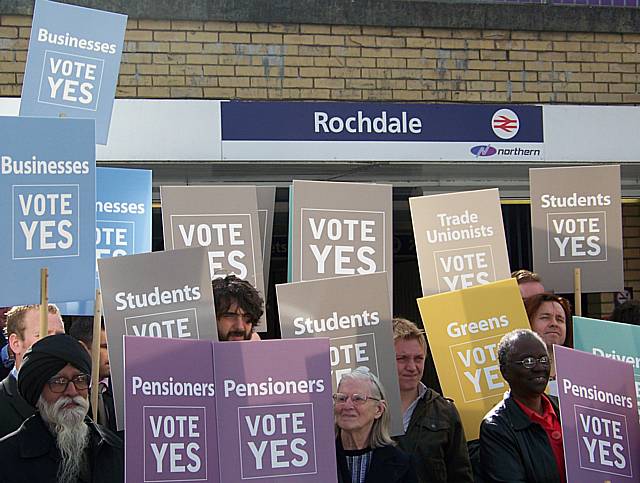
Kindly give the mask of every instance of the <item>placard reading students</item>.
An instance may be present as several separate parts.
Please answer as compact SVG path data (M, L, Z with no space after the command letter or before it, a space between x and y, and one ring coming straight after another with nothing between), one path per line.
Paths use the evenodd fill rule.
M567 477L567 483L601 483L605 481L637 481L640 474L640 431L634 386L633 369L629 364L558 346L554 346Z
M471 287L509 278L510 271L498 189L483 190L409 198L423 294L428 295Z
M500 374L497 347L502 336L515 329L531 329L515 279L509 279L462 290L444 293L418 299L418 304L444 395L453 399L460 413L467 440L479 438L479 426L484 416L503 396L508 386Z
M126 27L127 16L44 0L36 0L35 5L20 107L20 116L70 117L96 119L95 143L106 144L108 135Z
M206 248L192 248L181 250L116 257L98 260L112 380L118 428L123 430L123 352L122 339L123 335L187 339L200 339L217 340L217 330L211 283L208 270Z
M614 292L623 290L623 266L620 167L616 166L601 166L530 169L531 213L534 270L541 275L546 289L558 292L574 292L574 268L581 268L582 292Z
M124 336L125 368L125 405L126 409L125 482L162 482L219 481L219 469L212 342L208 341L182 340Z
M151 238L152 208L152 171L148 170L98 167L96 171L96 259L150 252L152 247ZM92 296L91 300L58 304L62 313L68 315L94 315L94 301ZM99 282L96 262L96 287L99 287Z
M640 326L608 321L574 316L573 323L574 349L591 353L595 355L628 363L633 367L634 372L636 397L640 408Z
M392 258L393 254L392 237L392 185L333 182L301 181L294 180L292 187L290 214L289 253L289 282L382 272L387 272L388 286L392 288Z
M245 480L313 482L320 483L336 482L335 441L327 338L316 340L283 340L254 343L228 342L215 344L214 353L217 409L221 480L225 482L236 482Z
M163 210L163 231L166 250L198 246L208 248L208 255L211 279L220 278L232 274L250 282L265 299L262 253L262 245L259 228L256 190L255 186L200 186L178 187L162 186L160 190ZM264 314L257 326L257 331L262 332L266 331L266 321Z
M51 302L63 302L82 298L93 299L95 295L95 210L82 208L93 205L95 201L95 158L94 123L88 120L0 117L0 209L5 230L4 242L0 246L0 268L3 275L0 280L0 305L8 306L40 303L40 269L46 266L49 270L48 295Z
M329 337L333 388L335 391L342 375L359 366L366 366L380 378L387 392L393 434L403 434L402 415L393 341L392 318L389 302L387 279L385 272L366 275L360 275L276 285L281 331L283 338L302 338Z

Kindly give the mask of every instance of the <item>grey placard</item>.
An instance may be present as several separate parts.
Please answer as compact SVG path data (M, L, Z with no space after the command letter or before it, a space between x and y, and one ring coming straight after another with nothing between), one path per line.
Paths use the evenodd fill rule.
M409 199L423 294L426 296L488 283L509 278L510 270L498 189L482 190L417 197Z
M293 282L381 272L387 272L389 293L392 293L393 242L392 235L392 186L380 184L306 181L293 181L290 214L290 237L289 241L290 265L289 280Z
M208 266L207 249L197 247L181 250L149 253L100 259L98 263L115 405L118 429L124 429L124 380L123 335L170 338L217 340L217 330L214 305Z
M341 277L276 285L281 332L283 338L299 338L330 337L332 380L335 391L342 373L360 366L366 366L380 378L387 392L387 397L392 418L392 429L394 434L403 434L402 414L393 340L392 315L388 295L387 273L382 272L372 274Z
M194 246L208 247L210 273L211 279L233 274L250 282L266 298L263 271L262 244L260 232L256 186L161 186L160 191L161 195L165 248L168 250ZM267 330L266 320L264 314L256 328L259 333Z
M615 292L623 289L623 260L620 167L616 165L606 166L596 166L530 169L531 218L534 270L539 273L546 289L562 293L574 292L574 268L580 268L582 292Z
M264 279L264 286L266 290L269 285L269 280L272 240L276 190L276 186L256 186L259 223L262 246L263 267ZM264 293L265 300L268 294Z

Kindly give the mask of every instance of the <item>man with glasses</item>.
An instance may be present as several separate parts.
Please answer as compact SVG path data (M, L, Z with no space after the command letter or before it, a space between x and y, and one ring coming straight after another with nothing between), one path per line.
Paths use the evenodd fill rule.
M212 285L216 311L216 315L219 341L233 341L260 340L254 332L255 327L263 313L263 300L259 293L248 281L240 279L234 275L229 275L223 278L213 279Z
M558 408L544 393L550 375L550 361L544 341L533 331L521 329L505 334L498 346L498 356L501 374L510 386L509 394L485 416L480 428L480 460L485 479L492 482L503 482L560 483L565 481L565 473L562 435Z
M91 360L86 350L71 336L60 334L40 339L25 353L18 379L18 391L28 403L37 408L36 414L25 421L18 430L0 440L0 460L11 464L0 465L0 481L20 483L74 483L78 482L107 483L123 481L123 446L120 438L107 429L96 424L86 417L89 407L88 395L90 386Z

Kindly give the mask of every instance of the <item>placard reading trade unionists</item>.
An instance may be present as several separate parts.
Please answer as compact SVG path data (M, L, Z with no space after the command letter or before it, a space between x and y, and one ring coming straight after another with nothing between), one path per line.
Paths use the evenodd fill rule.
M409 199L423 294L428 295L471 287L509 278L510 270L498 189L487 189L475 191L414 197Z
M187 482L196 481L219 482L219 469L213 362L213 343L209 341L162 339L124 336L125 368L125 401L126 415L125 450L125 481L129 483L154 482Z
M20 116L67 117L95 119L95 142L101 145L107 143L112 110L125 34L127 16L45 0L36 0L35 5L20 107Z
M610 321L574 316L573 321L574 348L579 350L610 359L626 362L634 368L635 389L640 409L640 326Z
M634 384L633 368L627 363L555 345L554 347L567 478L567 483L633 482L640 480L640 426Z
M220 462L220 482L259 481L286 481L324 483L336 482L335 440L328 339L312 340L279 340L256 342L232 342L216 343L214 349L216 400Z
M329 337L333 388L334 392L342 375L360 366L366 366L379 377L386 390L392 425L393 434L403 434L402 414L393 340L392 315L389 304L387 277L386 272L276 285L281 332L283 338L295 339L302 338Z
M497 347L502 336L516 329L531 329L515 278L431 296L418 299L418 304L438 375L444 395L454 400L460 413L467 440L479 438L479 426L486 413L500 401L508 387L500 373Z
M123 429L124 420L123 407L123 335L165 338L217 340L217 330L211 282L209 275L207 249L197 248L106 258L98 261L106 330L118 428Z
M40 303L40 268L48 268L48 296L52 303L95 298L95 209L95 147L94 124L91 120L0 117L0 209L5 235L0 247L0 306Z
M208 248L208 263L211 280L233 274L253 285L265 299L262 252L262 243L259 227L256 186L160 186L163 216L163 231L166 250L200 246ZM264 314L257 326L257 332L266 332L266 320Z
M302 181L294 180L291 193L289 247L289 282L382 272L386 272L390 291L392 287L393 250L392 239L392 185L334 182Z
M96 172L96 259L150 252L152 248L152 171L138 169L97 167ZM60 311L66 315L94 315L94 296L90 300L59 304ZM100 287L96 263L96 287Z
M563 293L574 292L574 268L581 268L581 287L583 292L614 292L623 290L623 265L620 166L596 166L530 169L531 215L534 271L540 273L545 289Z

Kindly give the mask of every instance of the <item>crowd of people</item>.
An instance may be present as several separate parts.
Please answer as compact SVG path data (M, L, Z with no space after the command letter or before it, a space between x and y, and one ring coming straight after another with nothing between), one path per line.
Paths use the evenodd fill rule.
M337 478L340 483L412 482L431 483L500 482L544 483L565 481L563 445L557 399L552 345L572 346L571 309L568 300L546 291L538 275L521 269L515 273L532 330L516 330L504 336L498 346L499 369L510 390L486 416L481 424L479 440L467 442L455 403L423 384L425 362L429 356L425 333L414 323L401 317L393 320L394 344L405 434L392 438L386 392L378 377L362 366L343 376L333 397L336 444ZM48 337L39 338L39 305L13 307L6 313L4 369L8 372L0 384L0 462L0 483L37 483L116 482L124 480L123 431L117 433L105 330L101 327L97 420L90 419L89 402L93 324L89 318L74 318L66 333L60 312L54 304L48 307ZM246 341L259 339L254 330L263 313L264 301L252 285L232 275L212 281L220 341ZM631 302L616 309L611 319L628 323L638 323L639 303Z

